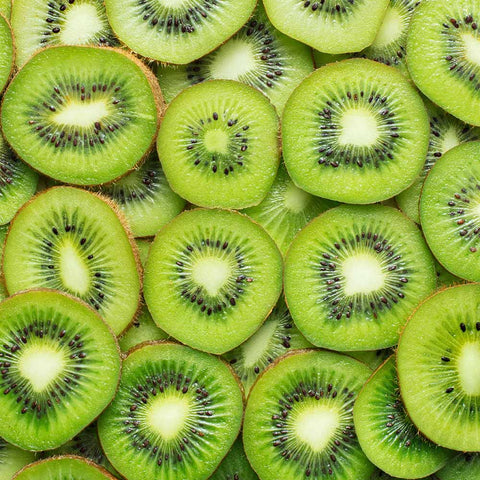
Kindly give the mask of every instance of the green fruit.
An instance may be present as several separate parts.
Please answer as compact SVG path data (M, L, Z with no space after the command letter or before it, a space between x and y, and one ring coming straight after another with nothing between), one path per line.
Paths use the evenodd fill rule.
M2 93L12 73L15 54L15 47L11 27L8 21L2 13L0 8L0 91Z
M466 453L459 455L453 459L441 470L437 474L439 480L478 480L480 477L480 453Z
M258 477L250 465L244 451L241 438L238 438L227 455L213 475L210 478L210 480L258 480Z
M4 480L11 480L14 474L26 465L35 461L35 454L18 448L11 445L0 439L0 477Z

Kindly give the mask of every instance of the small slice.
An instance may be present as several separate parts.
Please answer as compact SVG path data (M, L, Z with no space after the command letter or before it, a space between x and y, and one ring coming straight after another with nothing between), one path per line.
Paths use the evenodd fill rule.
M98 314L81 302L69 296L50 290L35 290L15 295L0 303L0 348L2 371L0 382L0 435L7 441L23 449L37 451L56 448L68 441L94 420L109 404L116 392L121 366L118 345L114 336Z
M168 181L174 191L193 204L206 207L231 208L239 209L258 204L267 194L275 178L279 163L278 118L274 108L263 94L251 87L232 80L212 80L186 89L171 102L162 121L157 142L158 154Z
M277 302L282 289L282 257L270 236L259 226L243 215L229 211L196 209L182 213L160 231L153 242L145 269L144 284L144 296L155 323L173 337L194 348L217 354L221 354L238 346L253 334L261 325Z
M20 158L42 173L63 182L81 185L96 185L116 179L131 170L149 151L156 136L161 94L153 75L138 59L119 50L89 47L67 46L44 49L36 55L23 67L10 84L3 98L1 114L1 125L6 139Z
M0 477L4 480L11 480L14 474L27 465L35 461L35 454L15 447L0 439Z
M121 333L134 318L139 304L141 282L133 242L113 208L101 198L91 193L71 187L54 187L38 195L24 207L20 211L12 222L4 247L3 270L8 291L12 293L34 288L49 288L63 291L80 298L98 311L116 334Z
M480 477L480 453L466 453L459 455L453 459L441 470L437 474L438 480L478 480Z
M385 206L356 206L344 205L330 210L316 218L296 236L287 254L285 272L285 293L288 306L298 328L313 345L341 351L377 350L393 346L397 343L400 331L418 302L430 294L436 287L434 263L419 229L399 211Z
M0 93L3 91L12 73L14 63L15 51L13 36L10 24L3 14L2 15L0 10Z
M229 452L213 475L210 478L210 480L258 480L258 477L250 465L244 451L242 440L239 436Z
M283 154L286 167L296 185L314 195L342 202L360 204L378 202L390 198L408 187L420 173L427 153L429 134L428 116L420 96L401 73L397 69L366 59L352 59L328 65L319 69L302 82L289 99L285 108L282 123Z
M401 394L409 416L421 432L438 445L454 450L467 451L480 451L480 324L478 317L480 306L480 285L470 285L454 286L440 291L421 304L410 319L401 336L397 353L397 363Z

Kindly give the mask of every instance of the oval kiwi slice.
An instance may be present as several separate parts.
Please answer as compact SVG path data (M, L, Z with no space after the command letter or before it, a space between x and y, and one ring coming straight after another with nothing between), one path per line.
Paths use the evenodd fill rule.
M383 206L341 206L330 210L318 217L300 232L294 240L287 255L285 270L285 291L287 303L293 318L301 332L315 345L336 350L371 350L389 347L397 343L400 330L417 304L436 288L436 280L433 259L417 227L397 210Z
M101 443L108 458L116 469L124 476L131 479L136 479L140 468L143 480L167 480L179 478L203 480L209 477L228 452L239 432L243 413L243 396L238 383L228 366L217 358L180 345L169 343L151 343L132 351L124 361L122 377L117 395L112 403L99 420L99 432Z
M137 59L120 51L104 48L69 46L44 48L23 67L10 84L3 98L1 117L2 128L6 138L20 158L42 173L63 182L84 185L102 184L121 176L133 168L148 152L154 140L158 122L157 103L160 99L159 88L152 73Z
M279 162L278 119L274 108L263 94L254 88L235 81L225 80L212 80L186 89L173 100L167 109L160 128L157 144L158 154L168 181L174 191L190 202L200 206L238 209L258 204L265 197L274 181Z
M480 307L480 286L471 284L452 287L435 294L419 306L408 322L401 336L397 353L397 365L401 392L404 403L410 417L420 431L437 444L453 450L468 451L480 451L480 323L477 318Z
M229 452L213 475L210 478L210 480L258 480L258 477L250 465L244 451L242 440L240 436L234 444Z
M0 93L3 91L9 79L13 69L15 52L14 44L11 27L4 15L0 14Z
M409 418L401 401L394 356L391 356L372 376L362 389L357 398L354 409L354 422L358 440L363 451L372 462L384 471L395 477L408 478L422 478L439 470L451 456L450 452L437 446L422 436Z
M160 231L153 242L145 269L144 292L146 302L156 324L172 336L194 348L220 354L235 348L249 337L258 329L277 302L282 288L282 257L270 236L259 226L242 214L227 211L198 209L182 213Z
M0 382L0 435L9 442L24 449L37 451L56 448L72 438L95 419L110 402L115 394L120 374L120 359L118 345L111 331L98 315L84 304L69 296L50 290L35 290L15 295L3 301L0 305L0 356L2 371Z
M467 453L459 455L453 459L442 469L437 474L439 480L478 480L480 477L480 453Z
M7 480L11 480L14 474L27 465L35 461L35 455L33 452L29 452L13 446L1 439L0 440L0 478Z
M261 375L250 392L245 414L243 436L246 454L253 467L262 480L293 479L368 480L374 468L361 450L355 433L352 410L357 393L372 372L367 366L347 356L332 352L304 350L282 357Z
M111 206L101 198L91 193L71 187L54 187L38 195L21 209L11 224L5 244L3 259L3 269L7 290L11 293L33 288L50 288L64 291L82 299L100 313L116 334L122 332L135 316L140 298L140 280L136 256L132 248L133 244L121 221Z
M351 59L328 65L319 69L302 82L289 99L284 111L282 125L283 150L284 160L289 174L299 187L317 196L348 203L372 203L388 199L406 189L420 172L427 153L429 132L428 116L420 96L397 69L366 59Z

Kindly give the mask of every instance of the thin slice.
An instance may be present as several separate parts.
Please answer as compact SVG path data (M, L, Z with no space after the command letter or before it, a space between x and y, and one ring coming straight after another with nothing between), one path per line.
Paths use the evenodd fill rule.
M9 22L0 11L0 93L3 91L12 73L14 62L15 50L12 31Z
M453 459L441 470L437 474L439 480L478 480L480 477L480 453L466 453L459 455Z
M15 447L0 439L0 477L4 480L11 480L14 474L27 465L35 461L35 454Z
M258 480L258 477L250 465L244 451L241 438L238 438L227 455L213 475L210 478L210 480Z

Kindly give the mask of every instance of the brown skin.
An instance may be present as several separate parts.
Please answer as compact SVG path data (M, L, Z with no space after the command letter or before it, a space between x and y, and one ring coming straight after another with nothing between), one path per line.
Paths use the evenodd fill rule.
M0 15L6 22L9 27L11 33L12 39L13 51L12 60L9 77L6 84L3 89L0 93L2 93L6 88L9 84L13 76L14 71L16 47L14 34L9 20L2 14L0 14Z

